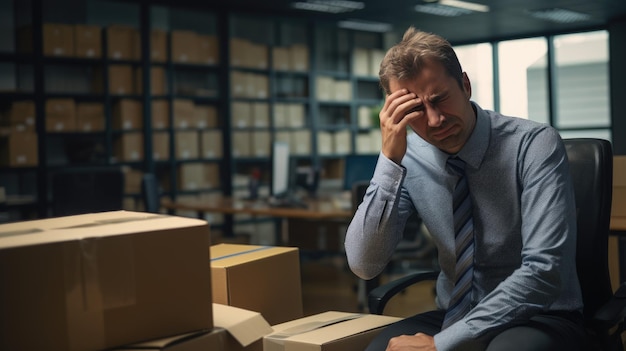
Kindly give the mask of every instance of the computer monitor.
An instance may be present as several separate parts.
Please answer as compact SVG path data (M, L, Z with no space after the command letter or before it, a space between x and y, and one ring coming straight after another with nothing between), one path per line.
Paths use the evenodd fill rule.
M273 143L271 158L272 167L271 176L271 196L274 198L283 198L288 196L290 191L290 184L291 172L289 143L277 141Z
M359 181L368 181L372 178L378 158L379 154L361 154L357 155L349 155L345 156L343 186L344 190L351 190L353 184Z

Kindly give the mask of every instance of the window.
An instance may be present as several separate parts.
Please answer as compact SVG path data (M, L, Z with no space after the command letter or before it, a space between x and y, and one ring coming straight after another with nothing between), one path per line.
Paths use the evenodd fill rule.
M554 36L555 75L555 96L556 110L554 122L556 127L564 133L572 134L573 131L582 131L584 135L602 137L609 139L610 133L610 102L608 62L608 33L604 31L591 32Z
M549 115L547 73L547 42L545 38L532 38L526 39L506 41L498 43L499 94L500 100L500 112L506 115L525 118L544 123L549 123Z
M468 75L472 88L472 100L479 104L483 109L494 109L493 82L494 84L492 54L492 46L488 43L459 46L454 48L463 69Z

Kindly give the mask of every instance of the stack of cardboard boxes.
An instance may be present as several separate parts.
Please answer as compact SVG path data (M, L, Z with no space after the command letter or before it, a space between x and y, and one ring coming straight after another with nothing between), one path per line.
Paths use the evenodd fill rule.
M198 219L133 212L115 211L0 225L0 340L0 350L42 349L51 350L205 350L238 350L271 351L317 349L361 350L381 328L399 318L332 311L303 317L299 256L298 248L224 244L210 245L209 224Z

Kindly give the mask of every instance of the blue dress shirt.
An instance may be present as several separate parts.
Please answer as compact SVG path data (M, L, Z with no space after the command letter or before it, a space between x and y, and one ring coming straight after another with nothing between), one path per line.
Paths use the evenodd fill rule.
M557 131L550 126L485 110L474 104L477 117L476 125L468 141L457 155L467 163L466 171L473 203L475 251L472 309L463 319L434 336L438 351L475 349L480 336L500 326L529 318L537 313L549 311L582 311L582 298L575 265L576 235L575 201L565 149ZM446 161L449 155L426 142L413 132L408 137L408 148L400 167L381 153L369 187L347 230L345 248L349 265L354 273L364 279L371 279L383 270L402 236L404 224L411 213L418 212L438 249L438 256L441 273L437 281L437 306L447 309L454 283L455 249L452 207L452 194L456 176L446 169Z

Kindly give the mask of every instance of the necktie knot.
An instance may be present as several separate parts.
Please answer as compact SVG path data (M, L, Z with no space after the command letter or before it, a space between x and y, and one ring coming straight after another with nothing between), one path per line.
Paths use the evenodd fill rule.
M453 156L453 157L448 158L447 163L450 168L456 175L460 176L464 175L465 171L466 163L461 159L457 156Z

